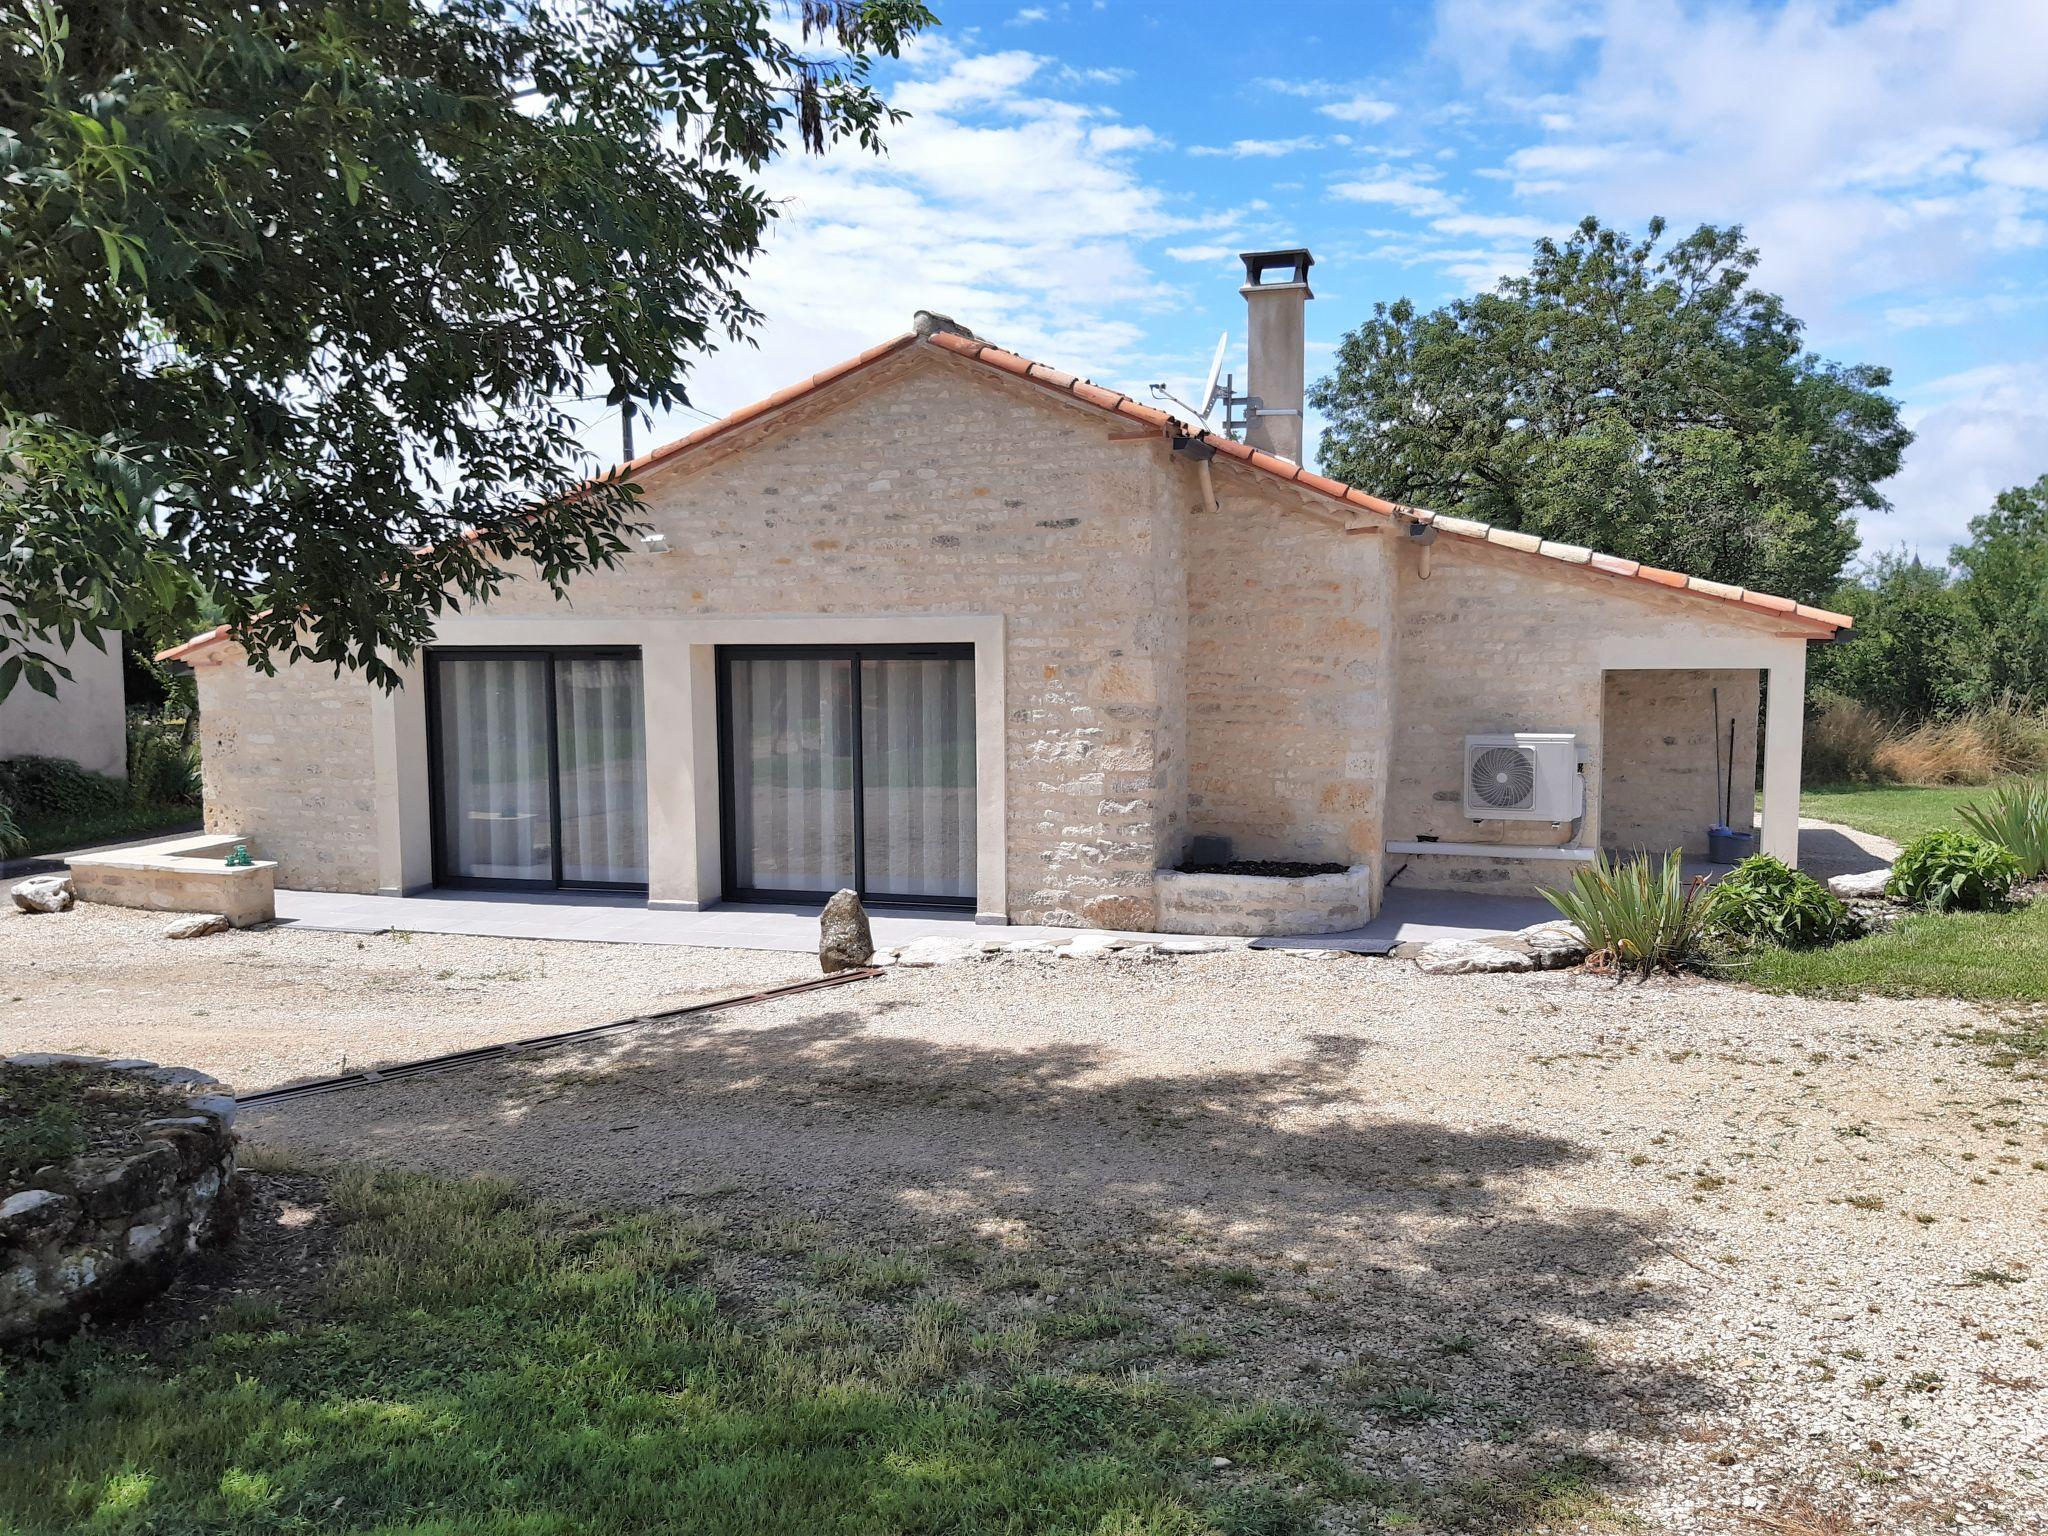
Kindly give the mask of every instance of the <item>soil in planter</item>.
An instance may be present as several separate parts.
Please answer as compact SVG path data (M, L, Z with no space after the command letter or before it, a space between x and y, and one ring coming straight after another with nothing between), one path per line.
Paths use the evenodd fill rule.
M1291 879L1346 873L1347 865L1325 862L1320 863L1265 860L1237 860L1224 863L1183 863L1177 867L1177 872L1192 874L1212 874Z
M133 1072L62 1065L40 1067L0 1067L0 1196L17 1191L37 1169L82 1155L123 1154L140 1148L147 1138L143 1123L148 1118L191 1114L184 1096Z

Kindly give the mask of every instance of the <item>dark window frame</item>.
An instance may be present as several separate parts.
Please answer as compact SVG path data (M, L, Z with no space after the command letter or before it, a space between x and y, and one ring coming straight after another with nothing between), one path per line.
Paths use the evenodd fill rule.
M863 661L871 659L975 660L975 645L965 642L940 644L796 645L751 644L717 646L715 663L720 825L721 900L738 904L771 905L807 905L827 902L835 891L795 891L742 887L737 882L736 800L730 663L736 660L837 660L851 663L852 689L854 888L864 905L885 908L976 910L977 897L877 894L868 889L865 857L866 823ZM976 773L980 770L980 743L976 740ZM979 805L975 831L979 834Z
M647 894L649 883L564 880L561 823L559 735L555 661L561 657L632 659L641 663L644 702L645 663L641 647L616 645L518 646L447 646L426 647L422 663L426 717L430 820L434 885L440 888L540 892L558 890ZM443 760L437 660L443 657L462 659L488 657L539 659L546 663L546 710L551 880L527 880L456 875L449 872L443 823ZM647 746L643 721L643 760Z

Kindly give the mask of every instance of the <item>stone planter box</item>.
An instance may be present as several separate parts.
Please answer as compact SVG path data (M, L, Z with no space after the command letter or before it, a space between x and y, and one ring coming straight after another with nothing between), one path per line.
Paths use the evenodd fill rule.
M135 1305L169 1286L186 1256L223 1238L230 1225L228 1191L234 1175L234 1104L205 1073L138 1062L33 1053L9 1058L6 1065L32 1069L134 1071L188 1102L185 1110L137 1120L135 1143L124 1152L85 1156L37 1170L25 1180L26 1186L0 1198L0 1346L67 1333L84 1321Z
M257 860L245 867L231 867L224 862L237 843L248 841L237 834L204 834L105 853L81 855L67 861L78 900L162 911L223 914L237 928L275 920L275 861Z
M1373 917L1373 889L1370 865L1359 864L1339 873L1290 878L1272 876L1155 871L1155 893L1161 932L1249 937L1325 934L1362 926Z

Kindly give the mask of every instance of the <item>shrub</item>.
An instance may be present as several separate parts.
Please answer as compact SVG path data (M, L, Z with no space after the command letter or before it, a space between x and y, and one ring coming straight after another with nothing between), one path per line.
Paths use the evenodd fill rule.
M1708 898L1707 928L1717 935L1744 943L1767 943L1789 948L1806 948L1828 943L1841 935L1847 924L1847 908L1818 881L1771 856L1760 854L1742 860L1713 890Z
M2013 853L2023 878L2038 878L2048 873L2048 779L2009 783L2001 787L1988 800L1961 807L1958 814L1971 831Z
M1646 857L1615 863L1600 853L1591 867L1575 874L1569 888L1562 892L1543 890L1542 895L1579 929L1588 944L1590 964L1646 977L1659 969L1676 970L1698 957L1707 905L1698 898L1703 881L1683 879L1681 854L1673 850L1657 868Z
M172 805L195 804L201 799L197 748L183 739L181 729L170 722L145 715L131 716L128 729L129 795L140 805Z
M1886 887L1887 894L1906 903L1942 910L1982 910L2003 904L2021 873L2018 859L2007 849L1972 832L1938 829L1912 841L1900 854Z
M0 799L0 858L12 858L26 851L28 845L27 840L21 830L11 805L6 799Z
M23 818L49 818L85 815L119 809L127 798L127 788L121 781L90 772L67 760L23 755L0 762L0 794Z

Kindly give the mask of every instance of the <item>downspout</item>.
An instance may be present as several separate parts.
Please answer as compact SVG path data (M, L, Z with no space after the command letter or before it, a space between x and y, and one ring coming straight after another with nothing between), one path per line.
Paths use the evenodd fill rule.
M1434 525L1420 522L1409 522L1406 528L1407 538L1418 548L1418 565L1417 570L1419 578L1426 581L1431 576L1431 547L1438 536Z

